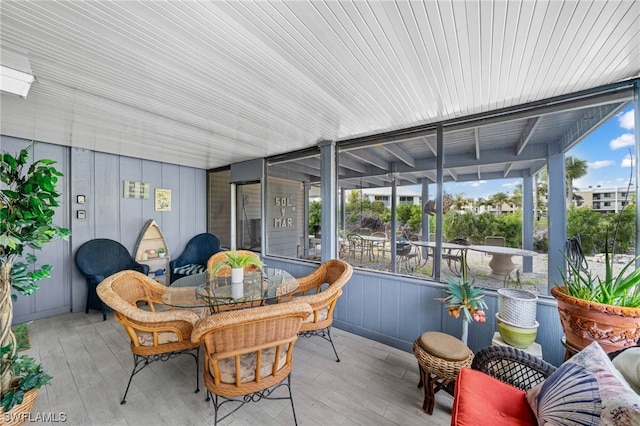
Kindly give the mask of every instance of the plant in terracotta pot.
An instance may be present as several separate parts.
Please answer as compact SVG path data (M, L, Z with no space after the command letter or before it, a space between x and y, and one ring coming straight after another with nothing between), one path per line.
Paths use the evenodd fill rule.
M558 309L568 346L579 350L597 340L606 352L611 352L634 345L640 338L640 269L636 269L635 264L640 258L636 257L626 264L619 273L614 274L613 265L615 254L617 232L619 228L622 213L621 209L611 239L605 249L605 277L594 276L592 272L584 270L572 262L567 261L570 273L562 275L562 283L551 289L551 293L558 303ZM626 207L626 202L622 204Z
M54 161L46 159L29 162L29 145L15 156L2 150L0 154L0 331L1 366L0 371L0 402L5 411L16 405L20 405L28 392L39 387L48 381L48 376L35 361L16 355L16 339L11 329L13 314L13 301L16 297L12 289L23 295L31 295L39 288L37 282L50 276L51 265L36 266L37 257L26 251L31 249L40 250L46 243L58 238L68 239L69 230L53 223L53 219L60 195L56 190L57 179L63 175L53 167Z

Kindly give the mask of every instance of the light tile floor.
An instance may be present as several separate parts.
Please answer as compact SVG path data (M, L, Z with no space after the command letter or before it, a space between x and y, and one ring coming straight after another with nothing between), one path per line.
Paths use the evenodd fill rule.
M42 389L31 416L34 421L51 416L51 420L65 419L67 425L190 425L213 424L213 407L205 401L206 393L202 384L200 393L195 393L195 369L192 357L184 356L162 363L154 363L134 377L125 406L120 403L133 362L124 328L111 317L103 323L100 313L71 313L36 321L29 326L32 347L26 353L40 360L53 377L52 383ZM430 416L422 411L423 390L416 387L419 377L413 354L334 328L334 340L342 361L336 362L329 343L318 337L299 339L294 353L293 394L298 423L304 425L449 425L452 397L443 392L437 394L434 414ZM220 424L227 425L283 425L294 424L289 401L262 401L244 407ZM60 424L53 421L38 424Z

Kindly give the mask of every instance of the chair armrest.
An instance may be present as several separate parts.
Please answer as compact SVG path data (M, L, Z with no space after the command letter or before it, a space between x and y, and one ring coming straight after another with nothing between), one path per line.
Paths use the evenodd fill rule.
M100 274L93 274L91 275L85 275L85 277L88 283L91 284L97 285L105 279L106 277Z
M133 268L132 269L138 272L140 272L146 275L150 274L149 273L149 265L141 264L136 262Z
M506 383L525 391L533 387L544 380L552 373L556 370L556 367L542 360L516 348L504 346L490 346L482 349L475 354L471 368L483 372Z

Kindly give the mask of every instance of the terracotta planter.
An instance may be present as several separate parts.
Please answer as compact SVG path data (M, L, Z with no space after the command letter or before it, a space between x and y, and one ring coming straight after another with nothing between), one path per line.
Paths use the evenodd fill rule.
M566 287L553 287L550 292L557 301L560 318L565 334L567 342L572 346L581 349L587 346L593 341L597 341L607 353L627 347L634 346L640 337L640 308L621 307L592 302L570 296L565 293Z
M13 407L9 412L5 413L0 407L0 423L4 426L19 426L29 419L29 415L31 412L38 396L40 389L33 389L25 393L22 403Z

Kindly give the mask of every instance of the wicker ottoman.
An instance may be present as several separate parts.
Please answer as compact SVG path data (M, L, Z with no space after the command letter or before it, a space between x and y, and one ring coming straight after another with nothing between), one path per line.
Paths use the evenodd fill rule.
M455 380L459 371L462 367L470 367L473 359L473 353L463 342L456 338L440 332L425 332L413 343L413 351L418 363L420 374L419 388L424 385L425 398L423 404L423 409L429 414L433 414L435 393L443 389L453 396Z

